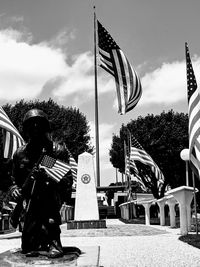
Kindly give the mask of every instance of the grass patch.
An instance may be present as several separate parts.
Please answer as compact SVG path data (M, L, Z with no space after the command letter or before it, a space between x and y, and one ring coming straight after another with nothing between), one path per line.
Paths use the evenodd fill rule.
M200 249L200 234L196 235L198 234L190 234L183 236L179 237L179 240L184 242L199 249Z

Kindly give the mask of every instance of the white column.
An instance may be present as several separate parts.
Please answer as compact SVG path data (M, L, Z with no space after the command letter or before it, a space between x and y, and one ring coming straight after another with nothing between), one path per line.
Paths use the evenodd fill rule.
M150 209L152 202L149 203L149 202L145 203L140 203L144 206L145 210L145 223L146 225L150 225Z
M180 234L183 235L187 235L188 233L188 229L190 226L189 219L187 218L191 215L189 213L188 215L189 209L189 205L190 207L193 196L193 187L183 186L176 188L171 190L166 193L168 195L173 195L175 199L179 202L180 214Z
M165 211L164 207L165 209L165 205L166 199L164 198L160 198L162 199L158 199L157 201L158 207L159 205L160 215L160 225L163 226L165 225Z
M187 207L187 221L188 231L191 231L191 207L190 203Z
M175 204L177 203L174 197L173 196L169 196L171 197L167 199L166 203L169 207L170 217L170 226L173 228L177 227L176 226L176 221L175 216L176 218L175 208Z

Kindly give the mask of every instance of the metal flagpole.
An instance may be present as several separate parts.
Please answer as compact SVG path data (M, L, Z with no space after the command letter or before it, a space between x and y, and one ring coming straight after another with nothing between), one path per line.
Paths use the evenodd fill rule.
M131 134L129 130L128 129L129 139L129 175L130 173L130 169L131 155L131 148L132 144L131 139ZM130 174L130 179L129 184L130 182L129 187L130 185L131 199L133 200L132 192L131 181L131 176Z
M124 178L123 173L121 173L122 183L123 186L124 184Z
M118 169L116 167L116 185L118 182Z
M130 201L129 208L129 215L130 213L129 219L133 219L133 205L131 201L133 200L132 196L131 181L130 166L130 158L131 142L131 136L129 131L127 128L128 136L128 151L129 155L128 153L129 163L128 161L129 165L128 166L129 170L128 175L129 173L128 180L128 201Z
M125 178L125 186L127 181L127 177L126 168L127 164L126 151L126 144L124 139L124 152L125 166L125 172L124 170Z
M198 225L197 212L197 208L196 195L195 180L194 174L192 170L192 179L193 183L194 195L194 202L195 216L195 221L196 235L198 235Z
M94 8L94 63L95 85L95 128L96 146L96 172L97 186L100 186L100 172L99 155L99 130L98 113L98 99L97 82L97 59L96 42L96 38L97 40L96 33L96 20L95 5Z

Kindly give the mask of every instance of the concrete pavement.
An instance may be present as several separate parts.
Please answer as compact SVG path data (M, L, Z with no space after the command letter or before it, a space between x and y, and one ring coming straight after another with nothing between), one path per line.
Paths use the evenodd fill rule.
M67 230L65 223L61 227L61 238L63 246L74 246L80 248L83 253L78 259L77 262L69 266L91 266L118 267L123 266L136 267L173 267L180 267L185 266L196 267L200 267L200 253L199 249L193 247L179 240L180 234L180 229L170 229L169 226L149 226L134 224L125 224L117 219L109 219L106 221L107 227L106 229L95 229ZM21 241L18 232L14 234L9 234L4 236L0 236L0 252L3 252L7 250L20 247Z

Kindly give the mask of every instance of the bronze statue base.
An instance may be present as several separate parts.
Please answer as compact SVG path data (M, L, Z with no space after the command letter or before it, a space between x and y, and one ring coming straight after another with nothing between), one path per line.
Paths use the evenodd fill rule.
M0 266L3 267L16 267L33 266L35 267L48 266L48 267L53 265L57 267L72 266L77 266L77 260L78 258L81 254L82 253L80 249L75 247L64 247L63 250L64 250L64 254L63 256L59 258L51 259L46 256L45 257L45 252L42 256L42 253L40 254L36 257L25 257L27 256L21 253L21 249L10 250L0 254Z

